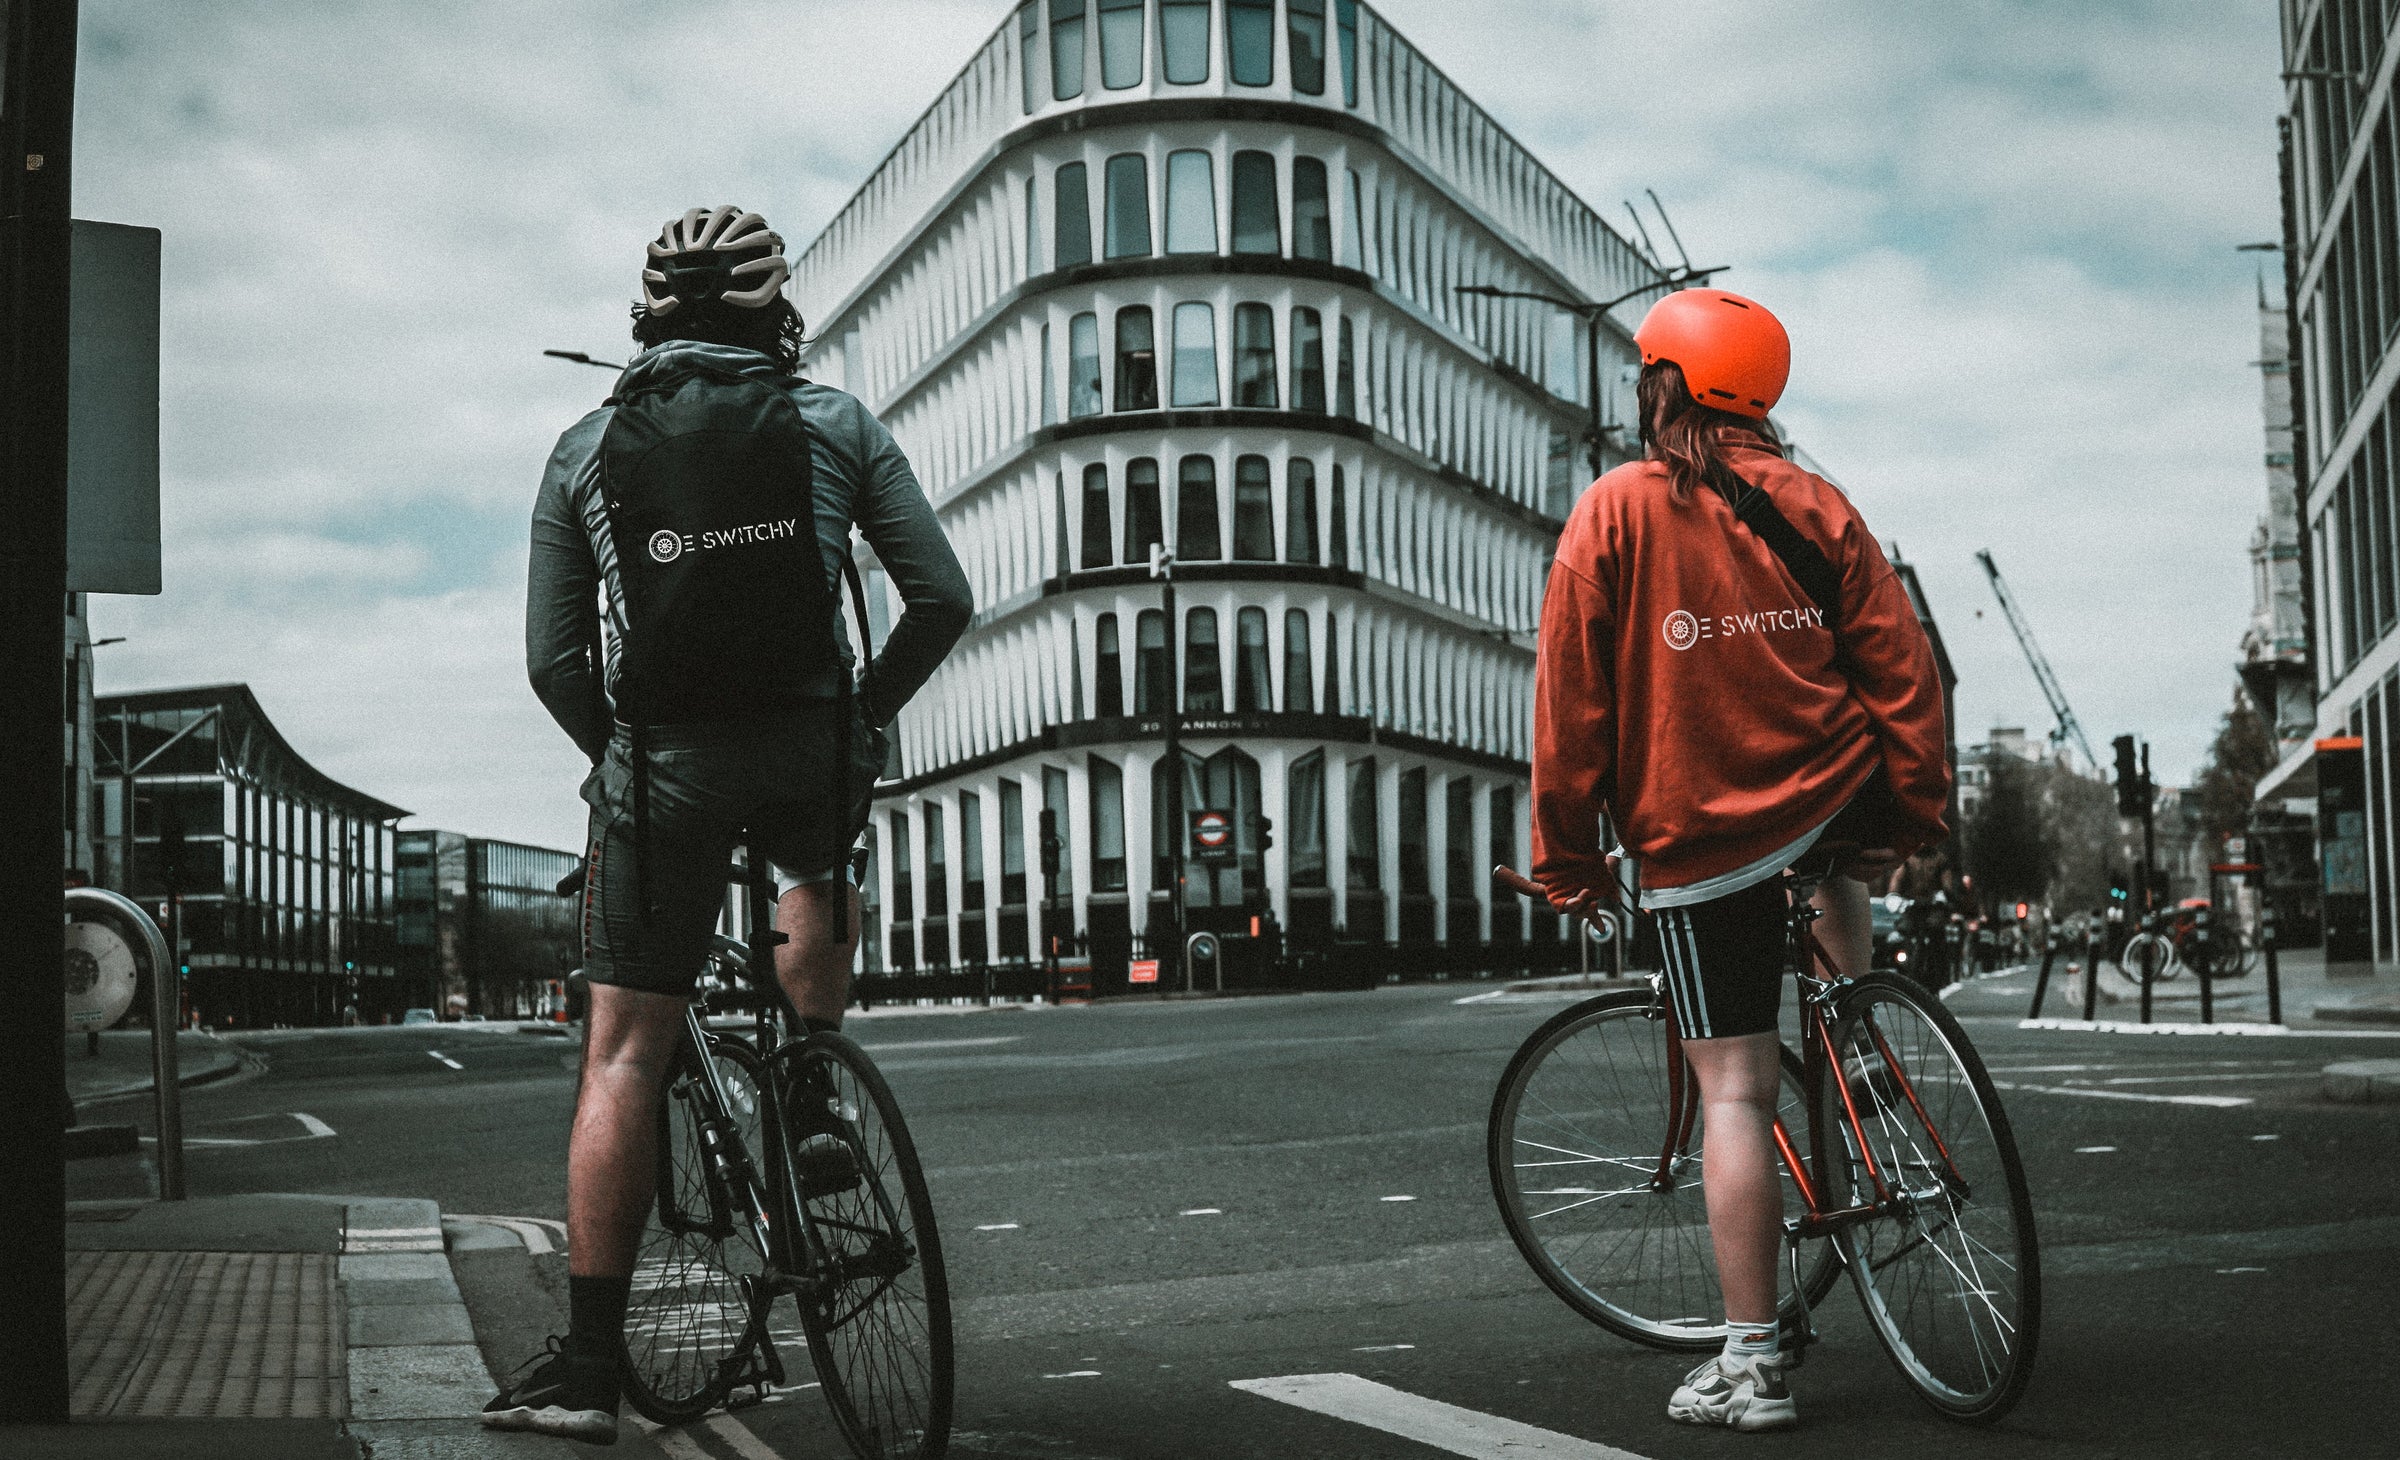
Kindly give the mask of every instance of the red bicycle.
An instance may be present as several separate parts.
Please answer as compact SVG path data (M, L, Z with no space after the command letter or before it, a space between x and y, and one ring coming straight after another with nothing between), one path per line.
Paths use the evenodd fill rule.
M1784 1220L1787 1252L1778 1317L1792 1364L1817 1337L1809 1315L1846 1269L1878 1339L1915 1392L1950 1419L1989 1423L2013 1406L2029 1379L2040 1327L2038 1249L2030 1195L2008 1120L1980 1058L1940 1000L1907 978L1841 975L1816 936L1810 896L1845 849L1825 846L1786 877L1798 987L1798 1050L1783 1048L1784 1090L1773 1133L1800 1211ZM1510 1059L1491 1108L1487 1144L1492 1189L1511 1237L1546 1286L1587 1319L1652 1348L1698 1351L1717 1347L1726 1335L1704 1204L1705 1156L1696 1079L1685 1060L1662 978L1652 975L1649 988L1612 992L1575 1004L1543 1024ZM1531 880L1500 866L1495 883L1532 897L1544 896Z

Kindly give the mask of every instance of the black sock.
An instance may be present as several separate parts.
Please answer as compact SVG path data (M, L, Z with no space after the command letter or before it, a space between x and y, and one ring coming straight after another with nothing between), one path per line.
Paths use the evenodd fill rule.
M566 1346L573 1353L596 1356L613 1354L620 1338L629 1299L630 1277L569 1275L570 1322Z
M827 1020L802 1015L800 1021L804 1034L812 1034L820 1032L839 1032L842 1026L841 1018Z

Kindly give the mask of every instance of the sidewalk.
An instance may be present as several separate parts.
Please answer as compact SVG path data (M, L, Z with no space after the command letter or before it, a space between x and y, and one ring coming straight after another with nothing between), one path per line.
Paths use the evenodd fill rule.
M88 1055L85 1034L64 1034L65 1060L69 1097L79 1106L152 1090L152 1037L148 1029L114 1029L102 1032L98 1057ZM182 1031L177 1040L179 1084L188 1087L231 1077L242 1069L242 1055L237 1045L201 1031Z
M2387 968L2368 976L2329 976L2321 950L2305 949L2279 954L2282 1023L2291 1029L2384 1028L2400 1030L2400 977ZM2265 1024L2270 1014L2264 963L2246 977L2214 981L2212 1022ZM2056 957L2042 1015L2046 1019L2080 1020L2084 993L2082 971L2069 974L2067 965L2080 962L2080 949L2062 949ZM2198 1023L2201 999L2199 982L2187 973L2152 985L2152 1023ZM2111 963L2101 964L2094 1018L2119 1022L2139 1018L2140 986ZM2038 962L2005 980L2021 1001L2020 1012L2029 1007ZM2000 1012L1989 1004L1999 996L1997 983L1975 991L1977 1012Z
M265 1194L163 1202L72 1202L67 1215L71 1425L0 1430L0 1447L14 1460L207 1460L366 1460L371 1457L500 1457L563 1460L583 1452L566 1441L483 1430L474 1417L495 1390L450 1265L438 1206L422 1199ZM653 1457L657 1452L629 1422L617 1453Z

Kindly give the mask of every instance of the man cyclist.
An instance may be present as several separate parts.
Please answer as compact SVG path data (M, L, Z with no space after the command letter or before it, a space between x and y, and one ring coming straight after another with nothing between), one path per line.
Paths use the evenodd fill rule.
M909 464L887 430L850 394L795 378L804 323L781 290L789 275L781 240L757 214L725 206L670 219L649 249L632 331L641 347L607 403L565 431L549 460L533 516L526 628L529 678L547 710L594 764L581 792L591 809L583 909L584 966L591 985L582 1075L568 1157L569 1331L485 1408L483 1423L612 1444L617 1434L618 1357L635 1253L653 1195L658 1102L683 1029L683 1013L725 896L728 860L738 837L772 865L778 891L776 973L808 1031L840 1027L859 930L859 895L845 875L883 755L883 730L966 629L971 590ZM864 608L849 557L855 523L896 586L905 608L860 681L842 622L845 570L854 614ZM825 1128L804 1151L802 1181L822 1191L858 1180L856 1167L816 1101Z
M1779 321L1753 300L1696 288L1662 298L1635 334L1643 365L1636 387L1646 459L1612 470L1583 495L1563 530L1542 610L1536 683L1533 789L1534 875L1561 911L1580 912L1614 889L1617 858L1598 841L1604 812L1636 861L1640 906L1656 912L1669 998L1705 1110L1706 1202L1728 1326L1726 1349L1689 1373L1667 1410L1674 1419L1757 1431L1796 1423L1775 1335L1781 1191L1771 1127L1780 1080L1777 1022L1785 964L1787 900L1779 877L1820 841L1853 851L1818 894L1823 942L1846 974L1867 972L1872 928L1864 880L1942 835L1948 782L1943 700L1929 644L1903 586L1855 509L1836 487L1787 459L1767 419L1789 376L1789 341Z

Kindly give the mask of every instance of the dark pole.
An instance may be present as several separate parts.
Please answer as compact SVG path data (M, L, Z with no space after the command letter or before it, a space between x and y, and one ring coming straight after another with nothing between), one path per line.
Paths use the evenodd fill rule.
M1591 417L1589 463L1595 480L1603 473L1605 465L1603 456L1604 430L1600 367L1599 335L1604 311L1595 310L1584 318Z
M8 504L9 531L0 535L0 741L14 751L0 763L0 948L0 1147L9 1153L10 1178L0 1184L0 1292L7 1292L7 1322L0 1324L0 1422L63 1423L68 1415L64 1221L64 1046L60 1036L62 772L58 716L63 688L62 642L66 588L68 289L70 261L70 160L77 26L77 0L17 0L0 14L0 331L6 381L0 392L0 490Z
M2149 744L2145 741L2142 746L2141 777L2142 812L2144 857L2141 880L2142 905L2145 916L2152 911L2158 890L2153 884L2155 784L2151 773Z
M1172 559L1162 562L1162 604L1166 666L1166 709L1162 763L1169 777L1168 811L1172 877L1171 904L1175 945L1187 935L1186 864L1187 812L1183 800L1183 784L1179 732L1180 710L1179 639L1176 596L1172 576ZM1152 947L1153 957L1160 951Z

